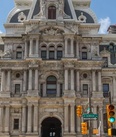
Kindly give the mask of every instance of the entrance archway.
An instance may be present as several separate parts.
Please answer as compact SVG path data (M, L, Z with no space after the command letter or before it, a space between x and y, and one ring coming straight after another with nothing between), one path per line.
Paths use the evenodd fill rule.
M62 129L61 128L61 124L60 120L54 117L49 117L45 119L44 119L42 123L41 132L41 137L61 137Z

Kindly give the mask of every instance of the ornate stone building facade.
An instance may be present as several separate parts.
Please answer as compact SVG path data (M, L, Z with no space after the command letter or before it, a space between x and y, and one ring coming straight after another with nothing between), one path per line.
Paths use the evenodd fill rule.
M15 6L13 10L9 14L6 22L4 25L6 31L5 35L0 36L0 57L1 55L0 64L1 87L0 98L0 137L82 137L80 124L84 119L76 116L76 105L82 105L84 114L88 107L88 92L91 91L91 102L92 112L98 115L98 119L91 121L92 127L97 129L101 122L101 134L105 137L107 136L106 106L109 102L109 91L111 95L112 104L116 105L116 35L111 33L104 35L98 34L99 26L96 16L90 8L91 0L18 0L14 0Z

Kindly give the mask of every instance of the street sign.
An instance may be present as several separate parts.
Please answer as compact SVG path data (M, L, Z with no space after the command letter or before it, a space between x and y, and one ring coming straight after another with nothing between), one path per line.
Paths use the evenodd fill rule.
M91 119L95 118L98 118L98 114L88 113L90 114L85 113L81 116L83 116L83 118L89 119L93 118Z

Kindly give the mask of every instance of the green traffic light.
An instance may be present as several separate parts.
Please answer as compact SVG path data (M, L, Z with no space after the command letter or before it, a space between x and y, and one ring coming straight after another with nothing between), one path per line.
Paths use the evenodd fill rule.
M110 117L108 120L109 122L114 123L115 122L115 118L114 117Z

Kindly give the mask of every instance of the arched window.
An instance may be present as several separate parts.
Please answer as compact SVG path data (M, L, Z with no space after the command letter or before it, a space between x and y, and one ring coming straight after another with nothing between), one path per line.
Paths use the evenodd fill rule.
M46 45L43 45L41 48L41 58L43 59L47 59L47 50Z
M48 9L48 19L56 19L56 7L54 6L49 6Z
M16 49L16 59L22 59L22 47L20 46L19 45Z
M86 47L82 47L82 59L85 60L87 59L87 48Z
M47 90L46 88L47 96L55 96L56 95L57 85L57 80L55 76L49 76L47 79L47 88L46 86Z
M62 54L63 48L62 50L62 45L59 45L57 48L57 59L61 59L62 58Z
M51 45L49 48L49 59L51 60L55 59L55 49L54 45Z

